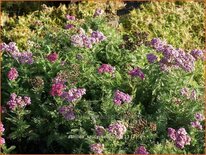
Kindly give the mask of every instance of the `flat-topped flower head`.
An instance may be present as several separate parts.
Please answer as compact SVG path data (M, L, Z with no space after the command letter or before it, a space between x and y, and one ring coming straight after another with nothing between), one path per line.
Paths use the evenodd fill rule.
M54 63L58 58L58 54L55 52L52 53L47 56L47 59L52 63Z
M73 102L77 100L81 99L81 98L85 93L86 95L86 89L84 88L72 88L67 92L63 92L61 96L63 99L69 102Z
M153 63L157 60L157 56L151 53L147 54L147 59L149 63Z
M123 139L124 134L126 133L127 129L123 122L118 121L116 122L115 122L109 125L108 129L109 133L110 133L116 137L118 139Z
M135 154L149 154L149 153L145 147L143 146L139 146L141 147L138 147L134 153Z
M132 97L128 94L125 93L118 90L117 89L114 95L114 99L113 100L116 105L120 105L124 103L130 103L132 101Z
M104 127L102 126L95 126L95 131L97 136L101 136L105 134L106 131Z
M12 67L9 71L7 75L8 79L11 80L16 80L17 79L19 75L17 69Z
M111 74L114 73L115 69L115 67L114 67L109 64L102 64L98 69L98 73L100 74L107 73Z
M143 73L139 67L137 67L133 69L128 72L128 74L132 76L133 77L139 77L143 80L145 77L144 73Z
M98 154L102 154L102 153L104 150L104 144L98 143L90 145L90 149L93 153Z
M53 85L52 83L52 88L50 92L51 95L54 96L61 96L63 93L64 88L65 90L65 85L61 83L54 83Z
M71 106L64 106L59 109L59 113L63 115L63 117L67 120L74 120L75 119L75 115L74 108Z
M76 19L75 16L70 15L66 15L66 19L69 20L75 20Z

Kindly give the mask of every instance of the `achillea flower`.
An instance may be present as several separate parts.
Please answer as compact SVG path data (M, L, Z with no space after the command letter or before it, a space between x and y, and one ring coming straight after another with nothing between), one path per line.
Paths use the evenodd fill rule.
M61 96L63 99L69 102L73 102L79 99L85 94L86 94L86 89L82 88L73 88L71 89L67 92L63 92Z
M98 8L95 10L94 17L102 15L104 12L102 9Z
M64 106L59 109L59 113L61 113L66 120L74 120L75 119L75 115L74 108L71 106Z
M100 74L107 73L111 74L114 73L115 69L115 67L113 67L109 64L102 64L98 69L98 73Z
M75 20L75 16L67 15L66 16L67 20Z
M102 32L97 31L93 31L91 35L92 36L89 36L84 33L83 34L83 29L81 29L81 33L80 34L76 34L72 36L71 37L71 41L72 45L74 45L76 47L82 47L91 48L94 46L92 45L100 42L106 39L106 38L103 34Z
M205 119L204 115L203 115L200 113L196 113L195 115L195 119L198 121L203 121Z
M197 99L197 95L195 90L192 90L192 91L190 95L190 99L192 100L196 100Z
M122 92L118 90L117 90L114 95L114 99L113 100L116 105L120 105L124 103L130 103L132 99L132 97L128 94Z
M51 95L54 96L61 96L63 93L64 88L65 90L65 85L61 83L54 83L56 84L52 84L52 88L50 92Z
M23 64L33 64L33 54L31 52L27 51L23 52L18 56L18 61Z
M134 153L135 154L149 154L149 153L144 146L139 146L141 147L138 147Z
M4 144L5 144L5 139L1 137L0 138L0 146Z
M13 80L17 79L19 75L17 70L15 69L17 68L11 68L7 75L7 76L9 80Z
M95 131L97 136L101 136L105 134L106 131L104 127L102 126L95 126Z
M176 129L168 128L168 135L174 142L177 148L183 149L185 146L186 145L190 145L191 140L190 135L189 137L185 129L183 128L181 128L176 131L174 130Z
M189 88L185 87L181 89L180 92L180 93L182 96L186 96L188 99L189 95Z
M195 90L193 88L192 92L191 90L188 89L190 88L184 87L186 88L182 88L180 91L180 94L188 99L195 100L197 99L197 95Z
M202 126L199 121L193 121L195 122L191 122L191 126L194 128L196 128L200 130L202 130L203 127Z
M194 51L190 53L192 54L184 52L182 49L177 49L158 38L154 38L150 43L151 48L152 47L159 52L161 52L162 53L164 57L159 62L163 70L166 69L167 72L169 70L166 68L172 68L170 67L177 68L181 68L187 72L192 72L195 68L195 59L193 55L195 55L195 53L199 53L200 56L201 54L201 52L197 51L199 52ZM163 64L165 65L162 65Z
M126 126L122 123L122 122L118 121L117 122L110 124L108 128L108 132L115 136L117 139L123 139L123 137L127 130Z
M137 77L137 76L141 78L143 80L145 77L144 73L143 73L139 67L135 68L127 73L133 77Z
M196 60L201 59L203 59L204 55L204 52L203 51L198 49L195 49L190 52L190 53Z
M22 97L23 96L18 96L14 93L13 92L10 96L10 99L7 103L7 104L9 107L9 109L14 110L17 108L22 108L26 106L31 104L31 100L30 97L26 96Z
M2 134L5 130L3 125L1 121L0 123L0 133Z
M104 144L97 143L95 144L90 145L90 149L93 153L97 154L101 154L103 152L104 148Z
M54 63L58 58L58 54L55 52L52 53L47 56L47 59L52 63Z
M75 27L75 25L73 24L67 24L65 27L65 29L71 29Z
M157 56L153 55L155 54L149 53L151 54L147 54L147 59L149 63L153 63L157 60Z

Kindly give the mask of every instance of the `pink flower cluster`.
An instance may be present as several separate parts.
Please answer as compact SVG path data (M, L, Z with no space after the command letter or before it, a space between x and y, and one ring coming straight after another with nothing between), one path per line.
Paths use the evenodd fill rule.
M76 34L72 36L71 35L71 39L72 45L74 45L76 47L81 47L92 48L93 44L95 44L105 40L106 38L103 34L102 32L97 31L93 31L91 35L92 36L88 36L84 34Z
M104 148L104 144L99 143L95 143L95 144L90 145L90 149L93 153L97 154L101 154L103 152Z
M128 74L132 76L133 77L137 77L137 76L141 78L143 80L145 77L144 73L143 73L139 67L137 67L133 69L128 72Z
M96 17L102 15L104 12L102 9L98 8L95 10L94 17Z
M113 100L116 105L120 105L124 103L130 103L132 99L132 97L128 94L122 92L118 90L117 90L114 95L114 99Z
M95 131L97 136L101 136L105 134L106 131L104 127L102 126L95 126Z
M9 71L7 75L7 76L9 80L13 80L17 79L19 75L17 70L15 70L17 69L12 67Z
M179 128L176 132L176 130L172 128L168 128L168 135L172 140L173 141L174 141L177 148L183 149L185 146L186 145L190 145L191 139L189 135L187 133L185 129L186 128Z
M64 106L59 109L59 113L61 113L66 120L74 120L75 118L74 108L71 106Z
M16 43L12 42L11 42L7 45L6 43L2 43L0 47L2 49L0 49L1 51L5 51L9 53L7 54L9 54L15 59L19 61L20 63L25 64L32 64L33 62L33 55L32 53L27 51L23 52L20 52L17 46L16 47Z
M196 113L195 116L195 121L191 122L191 126L194 128L201 130L202 130L203 127L202 126L200 122L204 120L205 118L202 114L198 113Z
M159 52L160 52L163 54L163 58L159 61L161 69L164 70L168 70L172 67L177 68L181 68L187 72L190 72L194 70L195 66L195 59L193 56L197 55L201 55L201 53L199 52L194 51L190 53L187 53L185 52L181 49L176 49L171 45L170 45L158 38L153 38L150 43L151 47L152 47ZM200 54L195 54L195 53L199 53Z
M135 154L149 154L149 153L144 146L139 146L141 147L138 147L134 153Z
M4 131L5 130L3 125L1 121L0 124L0 135L2 135ZM5 139L2 137L0 137L0 146L4 144L5 144Z
M47 58L51 63L54 63L58 58L58 54L55 52L51 53L47 56Z
M125 124L119 121L116 122L111 124L110 124L108 128L108 132L115 136L117 139L122 139L127 130L126 126L124 125Z
M180 91L180 94L188 99L195 100L197 99L197 95L195 90L190 91L189 88L185 87L184 89L183 87Z
M51 85L53 86L52 87L50 93L52 96L61 96L63 93L64 88L65 90L65 85L61 83L55 83Z
M63 99L69 102L73 102L79 99L85 94L86 94L86 89L82 88L73 88L71 89L67 92L63 92L61 96Z
M115 69L115 67L114 67L109 64L102 64L98 69L98 73L100 74L107 73L111 74L114 73Z
M13 92L10 96L10 99L7 103L7 104L9 107L9 109L14 110L17 108L22 108L26 106L31 104L31 99L29 98L31 97L25 96L24 97L18 96L14 93Z
M76 19L75 16L67 15L66 16L67 20L75 20Z

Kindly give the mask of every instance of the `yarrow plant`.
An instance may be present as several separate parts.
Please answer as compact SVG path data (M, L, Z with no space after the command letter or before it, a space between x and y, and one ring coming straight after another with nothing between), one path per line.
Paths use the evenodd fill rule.
M144 73L143 73L139 67L137 67L133 69L128 72L128 74L132 76L133 77L137 77L137 76L141 78L143 80L145 77Z
M71 106L64 106L60 108L59 109L59 113L63 115L63 117L67 120L74 120L75 119L75 115L74 108Z
M72 34L71 39L72 45L74 45L76 47L81 47L92 48L93 45L100 42L104 41L106 38L102 32L97 31L93 31L91 34L91 36L87 36L86 34L80 34L82 33L73 35Z
M93 153L98 154L102 154L102 153L104 150L104 144L98 143L90 145L90 149Z
M55 52L51 53L47 56L47 58L51 63L54 63L58 58L58 54Z
M10 96L10 99L7 103L7 104L9 107L9 109L13 111L17 109L18 108L22 108L26 107L26 106L31 104L31 100L30 97L26 96L18 96L14 93L13 92Z
M50 93L52 96L61 96L62 95L65 88L65 85L61 83L56 83L52 84L52 87Z
M141 147L138 147L134 153L135 154L149 154L149 153L144 146L139 146Z
M105 134L106 131L104 127L102 126L95 126L95 132L97 136L101 136Z
M114 67L109 64L102 64L98 69L98 73L101 74L106 73L113 74L115 70L115 67Z
M176 68L180 68L186 71L186 72L190 72L194 71L195 67L195 63L196 57L202 56L202 52L194 50L190 53L186 53L185 51L181 49L175 48L171 45L166 43L166 41L162 41L161 39L157 38L153 38L150 43L150 46L159 52L163 54L163 56L159 62L160 64L161 69L166 71L170 69L171 67ZM200 56L197 56L198 55Z
M12 67L9 71L7 75L8 79L11 80L16 80L17 79L19 75L17 69Z
M2 135L5 130L3 125L1 121L0 124L0 135L3 136ZM0 138L0 145L1 147L4 143L5 145L5 139L2 137L1 136Z
M115 122L109 125L108 130L108 132L115 136L117 139L123 139L124 134L126 133L127 129L125 125L125 124L120 121L116 121L118 122Z
M157 56L151 53L147 54L147 59L149 63L153 63L157 60Z
M118 90L117 89L114 95L114 99L113 100L116 105L120 105L124 103L130 103L132 101L132 97L128 94L122 92Z
M1 50L6 52L10 55L15 59L21 63L24 64L33 64L33 56L32 52L27 51L21 52L19 50L17 46L16 47L16 43L12 42L11 42L7 45L6 43L2 43L1 46Z
M177 148L183 149L185 146L186 145L190 145L191 139L189 135L187 133L185 129L186 128L179 128L176 132L176 130L172 128L168 128L168 135L174 142Z
M67 92L63 92L61 96L61 97L68 102L73 102L77 100L81 99L81 98L85 93L86 95L86 89L82 88L72 88Z
M206 118L200 113L196 113L195 116L195 121L191 122L191 126L194 128L199 129L197 130L202 130L203 128L201 124L201 120L202 121Z

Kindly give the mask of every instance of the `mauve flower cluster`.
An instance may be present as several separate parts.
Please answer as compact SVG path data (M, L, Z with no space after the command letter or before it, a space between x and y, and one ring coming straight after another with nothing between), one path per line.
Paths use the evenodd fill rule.
M190 92L189 88L185 87L180 90L180 94L188 99L195 100L197 99L197 95L195 90L194 89L191 91Z
M52 96L61 96L63 93L64 88L65 90L65 85L61 83L55 83L51 85L53 86L52 87L50 93Z
M115 67L114 67L109 64L102 64L98 69L98 73L101 74L106 73L110 73L110 74L114 73L115 69Z
M61 113L66 120L74 120L75 118L74 108L71 106L64 106L59 109L59 113Z
M79 99L85 94L86 94L86 89L84 88L73 88L71 89L67 92L63 92L61 96L63 99L69 102L73 102Z
M201 59L203 59L204 55L204 52L202 50L198 49L195 49L190 52L190 53L196 60Z
M151 47L152 47L159 52L160 52L163 54L163 58L159 61L161 69L164 70L170 70L168 69L172 67L177 68L181 68L186 71L189 72L193 71L195 67L195 58L190 54L185 52L181 49L176 49L171 45L170 45L158 38L153 38L150 43Z
M104 148L104 144L98 143L90 145L90 149L93 153L97 154L101 154L103 152Z
M196 113L195 116L195 121L193 122L191 122L191 126L197 129L202 130L203 127L202 126L200 122L204 120L205 118L202 114L198 113Z
M27 51L23 52L19 52L19 50L17 46L16 47L16 43L12 42L11 42L7 45L6 43L2 43L0 48L1 48L0 50L3 51L5 51L9 53L12 57L20 62L20 63L25 64L32 64L33 62L33 58L31 57L33 57L32 53Z
M96 17L102 15L104 12L102 9L98 8L95 10L94 17Z
M137 76L141 78L143 80L145 76L144 74L139 67L137 67L133 69L128 72L128 74L132 76L133 77L137 77Z
M139 146L141 147L138 147L134 153L135 154L149 154L149 153L144 146Z
M157 60L157 56L151 53L150 53L146 55L147 57L147 59L149 63L153 63Z
M17 79L19 75L17 70L15 70L17 69L12 67L9 71L7 75L7 76L9 80L13 80Z
M176 132L176 130L172 128L168 128L168 136L174 141L177 148L183 149L185 146L186 145L190 145L191 138L190 137L187 133L185 129L186 128L179 128Z
M54 63L58 58L58 54L55 52L51 53L47 56L48 61L51 61L49 62Z
M127 130L126 126L124 125L125 124L119 121L116 122L111 124L110 124L108 128L108 132L115 136L117 139L122 139Z
M75 20L75 16L67 15L66 16L67 20Z
M67 24L65 27L65 29L72 29L76 26L73 24Z
M101 136L105 134L106 131L104 127L102 126L95 126L95 131L97 136Z
M93 31L91 35L92 36L88 36L84 34L76 34L72 36L71 35L71 40L72 44L76 47L81 47L92 48L92 45L100 42L106 39L106 38L102 32L97 31Z
M113 100L116 105L120 105L124 103L128 103L131 102L132 98L129 94L124 93L118 90L117 89L114 95L114 99Z
M18 107L22 108L26 106L31 104L31 100L30 97L26 96L22 97L23 96L18 96L14 93L13 92L10 96L10 99L7 103L7 104L9 107L9 109L14 110L17 108L20 108Z
M5 129L4 128L3 124L0 122L0 135L2 135ZM5 139L2 137L0 137L0 146L4 144L5 144Z

